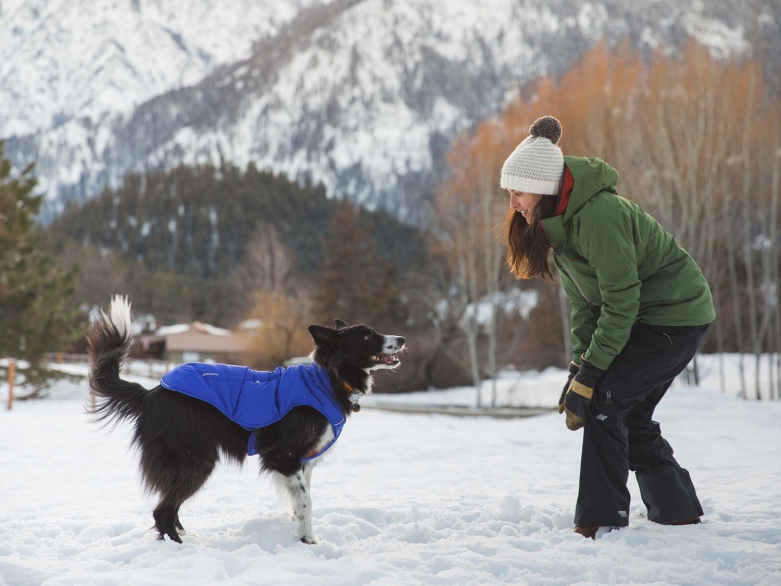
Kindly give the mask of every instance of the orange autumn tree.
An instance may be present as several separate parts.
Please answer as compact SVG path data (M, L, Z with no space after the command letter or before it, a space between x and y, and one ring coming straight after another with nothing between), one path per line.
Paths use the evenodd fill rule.
M542 78L524 91L519 91L519 97L509 104L498 123L507 133L512 148L528 136L528 129L537 118L550 114L558 118L562 123L563 131L559 144L565 154L600 157L622 168L639 140L636 129L632 131L633 121L637 114L646 72L642 59L630 50L626 41L612 52L602 40L584 55L558 82L549 77Z
M448 156L448 164L451 171L448 179L438 186L435 202L437 227L440 236L441 256L446 259L451 282L448 307L449 318L456 322L465 336L469 355L469 368L477 394L477 406L482 406L480 383L483 373L482 364L488 378L495 382L497 367L498 331L505 313L501 310L507 303L500 285L504 263L504 249L497 237L495 229L508 204L505 195L499 187L500 170L507 153L508 137L501 127L488 123L479 126L473 134L464 135L457 140ZM483 332L487 340L486 360L479 359L478 338ZM495 407L497 400L497 391L495 383L491 390L490 404Z
M691 41L681 53L673 58L657 52L650 67L638 120L642 133L642 158L636 159L644 174L643 189L636 189L629 195L643 204L697 260L711 285L719 317L714 325L716 349L723 352L726 343L740 354L749 349L755 356L755 397L760 398L759 355L769 350L775 352L781 347L781 320L778 305L778 280L778 252L775 244L778 220L778 190L772 189L772 177L779 140L773 129L779 113L779 100L770 91L760 63L748 57L723 61L712 57L705 48ZM781 382L781 368L770 372L771 395ZM746 396L745 376L741 376L741 395ZM744 375L744 364L741 358L739 371Z

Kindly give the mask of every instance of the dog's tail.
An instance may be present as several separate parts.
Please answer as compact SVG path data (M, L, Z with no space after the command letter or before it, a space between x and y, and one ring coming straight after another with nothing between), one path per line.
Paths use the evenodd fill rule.
M95 415L95 420L116 423L124 419L135 419L141 412L147 391L141 385L120 379L120 369L127 357L132 337L132 326L129 301L124 296L114 296L109 306L108 315L101 310L101 316L91 327L87 335L90 359L89 382L92 395L97 399L91 413Z

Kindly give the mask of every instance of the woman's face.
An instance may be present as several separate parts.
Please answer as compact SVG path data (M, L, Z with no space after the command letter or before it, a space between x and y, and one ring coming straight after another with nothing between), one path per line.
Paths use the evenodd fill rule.
M508 190L510 194L510 208L521 214L529 224L531 213L532 211L542 198L542 195L512 190Z

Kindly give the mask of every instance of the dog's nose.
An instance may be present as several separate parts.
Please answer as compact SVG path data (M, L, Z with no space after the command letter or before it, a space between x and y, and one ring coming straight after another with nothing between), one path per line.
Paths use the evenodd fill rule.
M405 339L404 337L397 336L397 341L400 346L404 345Z

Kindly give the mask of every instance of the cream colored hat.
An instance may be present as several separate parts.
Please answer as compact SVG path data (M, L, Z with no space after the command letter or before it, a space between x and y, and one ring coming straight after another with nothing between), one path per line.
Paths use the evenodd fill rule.
M521 142L505 162L502 168L500 184L502 188L536 194L555 195L559 193L564 167L563 156L560 148L556 145L562 133L561 123L553 116L545 116L535 121L530 128L530 136Z

